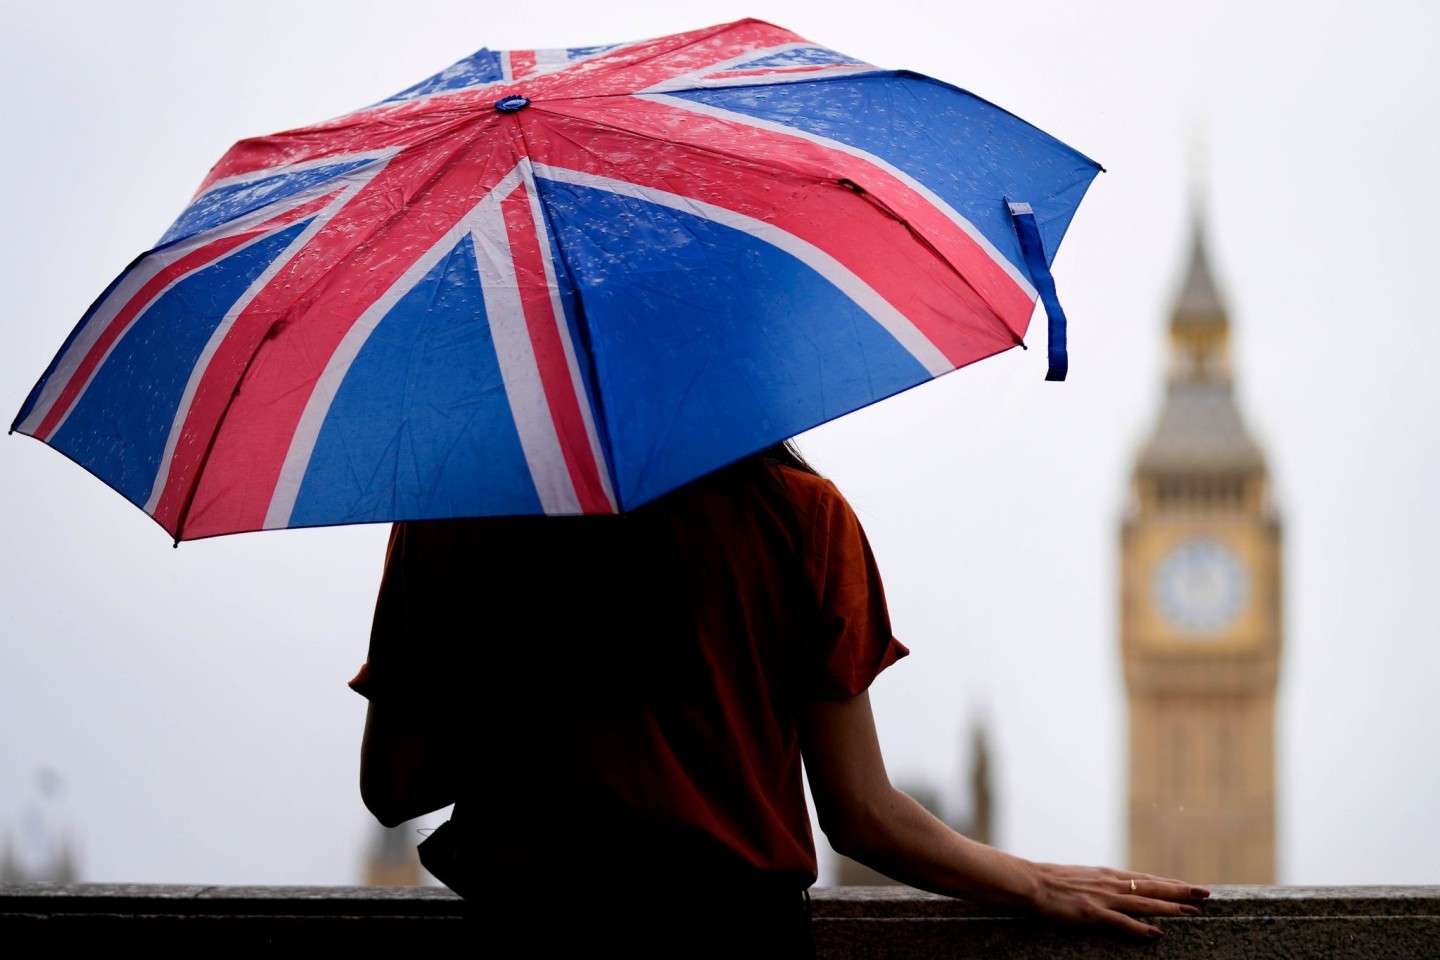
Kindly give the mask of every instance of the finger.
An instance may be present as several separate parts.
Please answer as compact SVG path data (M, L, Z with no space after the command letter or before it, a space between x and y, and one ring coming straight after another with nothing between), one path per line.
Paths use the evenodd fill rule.
M1200 909L1192 904L1154 898L1138 896L1124 896L1114 909L1133 916L1151 916L1192 917L1200 914Z
M1203 899L1210 896L1210 892L1207 888L1187 882L1177 878L1165 877L1135 872L1125 874L1126 877L1132 877L1138 881L1153 881L1170 884L1186 888L1190 891L1189 895L1191 899Z
M1108 925L1118 928L1135 937L1147 940L1155 940L1163 936L1163 931L1158 927L1144 922L1122 913L1109 911L1104 918L1104 922Z
M1136 879L1132 878L1126 882L1129 886L1126 892L1155 899L1171 901L1187 901L1202 900L1209 896L1209 890L1182 882L1157 878Z
M1132 876L1139 880L1141 879L1177 883L1186 883L1178 878L1156 875L1140 872L1130 871L1125 876Z

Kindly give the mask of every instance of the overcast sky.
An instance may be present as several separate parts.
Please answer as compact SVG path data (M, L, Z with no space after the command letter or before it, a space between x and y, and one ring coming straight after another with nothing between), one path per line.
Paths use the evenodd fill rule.
M1440 883L1440 633L1432 592L1439 577L1439 327L1428 285L1440 247L1437 8L1419 3L1072 3L966 4L898 0L879 6L829 2L707 3L705 12L561 0L542 5L252 1L241 7L172 2L19 4L0 4L5 221L0 233L0 405L10 417L92 299L172 222L210 166L234 140L331 117L398 91L479 48L556 47L634 39L755 15L873 63L931 73L1000 104L1105 164L1055 262L1060 295L1071 318L1071 380L1045 384L1043 350L1013 351L824 427L801 442L856 506L880 558L897 632L914 654L878 680L873 697L894 779L933 784L957 813L971 721L982 717L991 732L1001 846L1043 860L1122 863L1124 855L1124 703L1117 650L1117 533L1133 456L1160 407L1164 322L1187 252L1191 170L1202 169L1213 265L1232 314L1241 410L1267 453L1285 529L1285 646L1278 713L1280 880L1297 884ZM23 840L42 768L59 775L47 815L73 832L86 880L215 883L355 883L370 822L354 783L364 703L343 685L363 658L386 529L369 527L242 535L172 547L159 527L87 474L29 437L0 440L0 833Z

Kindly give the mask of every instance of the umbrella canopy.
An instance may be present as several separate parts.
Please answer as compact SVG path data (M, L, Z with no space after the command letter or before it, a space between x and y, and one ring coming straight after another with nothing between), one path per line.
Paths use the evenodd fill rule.
M27 399L12 427L64 452L155 518L177 541L257 529L456 516L605 513L627 510L765 446L1022 342L1037 294L1051 304L1048 265L1098 165L1005 111L950 85L912 73L879 69L752 19L644 42L554 51L482 51L390 99L322 124L240 142L221 159L158 246L137 258L91 307Z

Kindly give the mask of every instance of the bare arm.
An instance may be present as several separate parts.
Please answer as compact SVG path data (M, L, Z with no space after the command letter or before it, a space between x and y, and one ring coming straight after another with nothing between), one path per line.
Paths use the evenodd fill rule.
M1140 936L1157 937L1162 932L1134 916L1182 916L1198 912L1192 902L1208 895L1208 891L1179 881L1112 869L1035 863L976 842L958 834L888 782L867 693L846 701L811 701L800 722L802 749L820 824L836 850L905 883L940 894L1026 909L1051 918L1114 926Z

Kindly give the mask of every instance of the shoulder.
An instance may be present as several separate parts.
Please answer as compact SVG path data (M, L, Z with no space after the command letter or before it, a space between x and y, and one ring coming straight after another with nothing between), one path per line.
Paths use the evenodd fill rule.
M796 502L817 503L837 502L845 505L845 500L833 483L824 477L787 466L778 464L773 467L787 491Z
M861 549L866 537L859 520L851 506L833 482L821 476L784 466L778 466L779 476L786 498L792 506L804 529L803 538L811 543L812 548L824 551Z
M853 515L851 507L834 483L825 477L782 465L774 467L789 499L804 512L811 514L835 512Z

